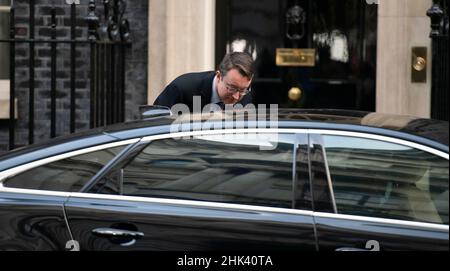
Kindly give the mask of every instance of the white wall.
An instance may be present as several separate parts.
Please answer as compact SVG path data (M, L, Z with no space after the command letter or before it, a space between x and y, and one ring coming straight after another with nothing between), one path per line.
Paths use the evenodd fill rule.
M430 117L431 113L431 41L429 34L431 30L430 25L430 21L426 14L427 10L432 6L432 0L380 0L378 15L377 82L377 112L409 115L423 117ZM428 47L427 83L411 83L411 48L418 46Z
M149 0L149 69L148 103L152 104L157 97L167 84L183 73L201 71L214 70L215 49L215 0Z

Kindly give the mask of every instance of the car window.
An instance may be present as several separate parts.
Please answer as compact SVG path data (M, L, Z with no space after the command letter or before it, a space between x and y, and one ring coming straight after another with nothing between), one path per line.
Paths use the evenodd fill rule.
M177 139L158 140L146 145L119 169L115 169L94 188L95 193L118 193L116 184L118 178L123 178L120 195L181 199L243 204L290 208L293 200L292 181L293 144L295 136L286 134L270 135L257 135L235 135L205 136Z
M338 136L324 136L324 142L338 213L433 223L448 224L449 194L449 165L448 160L424 151L401 145L369 139Z
M3 181L3 186L13 188L31 189L69 192L78 192L83 186L89 180L114 157L126 147L121 146L88 153L72 157L43 165L21 173L17 175L8 178Z

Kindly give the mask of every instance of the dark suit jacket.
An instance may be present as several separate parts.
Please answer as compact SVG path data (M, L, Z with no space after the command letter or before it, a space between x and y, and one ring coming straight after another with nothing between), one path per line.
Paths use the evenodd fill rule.
M211 102L213 80L215 76L215 71L208 71L210 72L192 73L184 74L177 78L169 84L159 96L154 103L154 105L159 105L166 106L170 108L174 105L179 103L187 105L192 113L193 111L193 96L201 96L201 111L203 107ZM252 102L251 92L243 98L238 104L242 104L244 106Z

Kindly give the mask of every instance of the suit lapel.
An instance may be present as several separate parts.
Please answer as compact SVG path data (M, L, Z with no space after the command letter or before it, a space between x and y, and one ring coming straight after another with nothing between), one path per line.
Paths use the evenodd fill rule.
M207 72L205 77L204 78L201 83L201 89L200 94L202 98L201 102L202 106L202 108L211 102L213 80L215 76L215 72L213 71L211 72Z

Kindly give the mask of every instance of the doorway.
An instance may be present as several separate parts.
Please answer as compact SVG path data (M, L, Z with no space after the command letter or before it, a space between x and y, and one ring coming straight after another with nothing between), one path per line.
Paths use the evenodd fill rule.
M277 104L281 107L300 108L324 108L375 111L377 32L377 5L369 4L363 0L277 0L262 0L257 2L250 0L216 0L216 64L217 66L225 53L235 51L245 51L251 54L255 60L257 70L252 88L255 104ZM277 48L314 49L314 66L281 66L276 64Z

